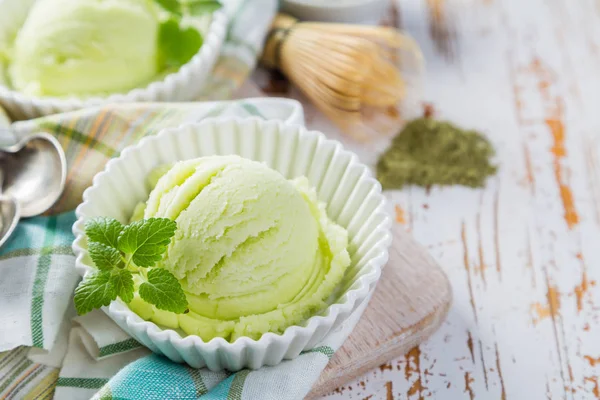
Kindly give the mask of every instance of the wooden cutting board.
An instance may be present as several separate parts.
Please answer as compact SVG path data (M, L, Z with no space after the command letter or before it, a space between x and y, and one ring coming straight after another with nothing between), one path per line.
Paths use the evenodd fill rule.
M338 350L307 397L313 399L328 393L347 382L354 379L394 358L404 354L430 336L443 322L451 304L452 294L449 282L445 274L423 247L416 243L400 224L396 224L393 229L393 240L388 263L385 268L371 300L355 328L340 350Z

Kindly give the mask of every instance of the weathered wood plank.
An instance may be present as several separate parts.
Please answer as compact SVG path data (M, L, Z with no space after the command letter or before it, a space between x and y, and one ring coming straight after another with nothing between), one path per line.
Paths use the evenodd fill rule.
M398 24L418 40L428 64L424 99L433 104L437 116L485 132L497 148L500 173L482 190L455 188L409 189L387 194L395 207L398 223L404 225L444 268L452 283L455 301L448 320L437 334L419 347L342 388L327 398L416 399L431 397L445 399L533 399L554 398L581 399L600 398L600 283L600 223L600 114L597 110L600 100L600 3L594 0L398 0ZM360 146L343 139L370 163L382 145L382 141ZM309 125L335 134L335 128L309 107Z

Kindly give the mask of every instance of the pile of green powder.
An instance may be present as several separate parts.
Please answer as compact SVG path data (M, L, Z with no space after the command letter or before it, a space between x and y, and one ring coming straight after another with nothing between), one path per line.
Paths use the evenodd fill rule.
M405 127L393 140L389 148L381 155L377 165L377 177L384 189L397 189L407 185L416 185L426 187L432 185L462 185L472 187L480 187L484 186L486 178L496 173L497 167L491 164L490 160L494 154L494 150L490 142L482 135L475 131L465 131L447 122L442 122L427 118L419 118L408 123Z

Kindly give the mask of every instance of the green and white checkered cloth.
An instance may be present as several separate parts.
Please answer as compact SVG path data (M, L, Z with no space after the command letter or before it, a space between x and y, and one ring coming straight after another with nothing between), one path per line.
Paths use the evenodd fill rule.
M75 272L71 228L75 218L73 210L80 203L82 192L110 158L117 156L123 148L166 127L217 116L253 116L303 124L303 110L296 101L277 99L249 99L236 101L185 103L115 105L83 110L15 123L11 126L18 137L41 130L55 134L66 152L69 172L65 192L48 215L21 221L11 239L0 250L0 388L1 399L144 399L300 399L306 395L333 353L345 340L358 318L351 319L316 348L280 365L255 371L243 371L233 374L196 370L152 354L118 327L101 310L76 318L72 305L73 290L79 278ZM234 15L225 46L206 88L207 98L218 99L229 98L237 90L253 68L270 20L275 12L277 0L238 0L227 4ZM7 121L0 112L0 124Z
M96 398L133 399L189 399L193 398L236 399L299 399L306 395L333 353L343 342L354 324L349 324L328 338L315 349L281 365L256 371L242 371L232 375L192 369L152 354L119 328L101 310L76 318L71 306L74 287L78 280L70 247L72 241L71 226L75 219L73 211L66 211L79 202L81 192L90 182L91 177L110 158L107 149L111 147L114 156L129 142L164 127L201 119L207 116L260 116L267 119L278 119L292 123L303 123L302 107L295 101L278 99L249 99L240 101L211 103L114 106L53 116L14 125L15 130L23 135L39 128L51 126L67 152L69 170L73 171L65 197L56 208L59 214L34 218L22 221L11 239L0 251L0 324L3 328L0 338L0 349L7 350L20 346L31 346L29 350L21 347L0 356L0 394L9 398L48 398L52 395L51 386L56 386L55 399L87 399L98 393ZM108 137L121 136L122 144L110 143ZM97 133L106 131L103 142L97 141ZM110 126L98 129L102 122Z

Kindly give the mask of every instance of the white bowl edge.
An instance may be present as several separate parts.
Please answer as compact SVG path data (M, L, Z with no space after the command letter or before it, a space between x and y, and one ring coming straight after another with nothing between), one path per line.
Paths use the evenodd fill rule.
M193 100L200 92L217 59L226 36L228 21L228 16L224 9L214 12L208 32L204 38L204 42L198 53L191 60L176 71L167 75L160 80L151 82L145 87L135 88L127 92L113 94L103 97L78 98L77 96L61 97L37 97L24 94L0 83L0 104L16 119L28 119L50 114L64 112L111 103L130 102L171 101L184 101ZM5 11L10 8L9 2L21 0L0 0L0 6Z

